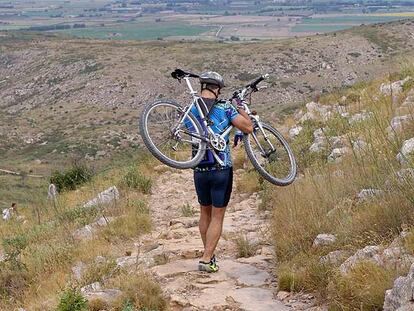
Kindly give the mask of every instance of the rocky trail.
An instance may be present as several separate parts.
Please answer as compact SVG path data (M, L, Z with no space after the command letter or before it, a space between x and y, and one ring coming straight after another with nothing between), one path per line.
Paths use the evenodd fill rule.
M223 233L216 251L220 272L212 274L197 271L197 264L203 250L203 246L198 230L198 207L193 182L191 169L183 171L167 171L161 174L157 181L149 200L154 228L153 232L141 238L140 243L141 257L149 259L148 265L169 300L171 310L261 310L266 311L303 310L311 308L313 304L313 296L304 294L293 296L285 292L277 292L277 283L272 273L274 256L267 238L269 211L258 211L259 198L257 193L251 195L238 193L234 191L225 217ZM238 258L235 240L242 235L257 247L253 257ZM194 217L183 217L183 204L189 210L193 205ZM243 170L237 170L235 176L236 182Z

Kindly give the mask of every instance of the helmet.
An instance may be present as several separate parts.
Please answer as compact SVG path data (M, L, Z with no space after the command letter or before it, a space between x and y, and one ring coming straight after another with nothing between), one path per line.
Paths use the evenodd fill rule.
M219 73L211 71L209 71L202 73L199 77L200 83L203 84L210 84L220 86L218 87L222 88L226 85L224 85L224 80L222 76Z

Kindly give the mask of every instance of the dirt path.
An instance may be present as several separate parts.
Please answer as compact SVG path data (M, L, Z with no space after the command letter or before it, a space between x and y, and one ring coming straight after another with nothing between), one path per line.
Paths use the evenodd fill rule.
M257 194L249 195L234 192L225 217L223 235L216 252L219 261L220 271L214 274L209 274L197 271L198 259L203 249L201 239L198 232L198 207L193 182L191 169L184 171L169 171L162 173L156 183L149 201L154 227L154 231L142 239L140 243L141 254L145 253L143 258L152 258L153 262L148 264L151 270L170 301L171 310L244 310L267 311L302 310L309 307L309 301L301 302L297 298L284 303L276 298L276 281L273 276L272 269L274 267L272 249L267 240L266 236L268 232L267 221L270 212L259 212L257 207L259 199ZM240 234L244 235L252 242L258 245L255 255L248 258L237 258L237 251L235 240ZM194 208L195 214L191 217L184 217L181 207L187 203ZM236 181L239 175L238 171L235 175Z

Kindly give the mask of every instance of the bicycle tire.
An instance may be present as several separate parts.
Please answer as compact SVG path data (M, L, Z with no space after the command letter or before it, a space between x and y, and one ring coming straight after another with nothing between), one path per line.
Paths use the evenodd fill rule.
M140 130L140 134L146 147L147 147L151 154L160 161L168 166L179 169L187 169L195 167L202 159L205 153L206 147L206 142L201 140L200 139L198 149L196 155L191 158L191 160L185 161L177 161L169 157L157 148L150 136L148 130L148 117L151 111L154 107L164 105L177 108L177 111L182 112L183 108L176 102L172 100L166 99L161 99L148 104L144 108L141 115L139 128ZM193 124L198 135L203 136L203 130L201 125L197 119L189 112L188 116Z
M243 139L245 150L247 154L249 159L254 167L264 179L268 181L273 184L280 186L286 186L290 184L295 180L297 172L297 167L295 158L291 149L288 143L281 133L274 128L270 124L262 123L263 128L268 131L276 137L278 141L282 144L284 149L286 150L289 157L290 165L290 173L284 178L278 178L267 171L259 162L254 153L251 145L250 138L254 134L244 134Z

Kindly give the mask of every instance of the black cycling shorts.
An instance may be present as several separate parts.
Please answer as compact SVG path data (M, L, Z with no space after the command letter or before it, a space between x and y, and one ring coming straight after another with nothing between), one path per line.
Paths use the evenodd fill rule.
M224 169L219 170L203 171L194 171L194 181L198 199L199 204L206 206L211 205L218 208L226 207L227 206L231 196L233 179L233 170L231 167Z

